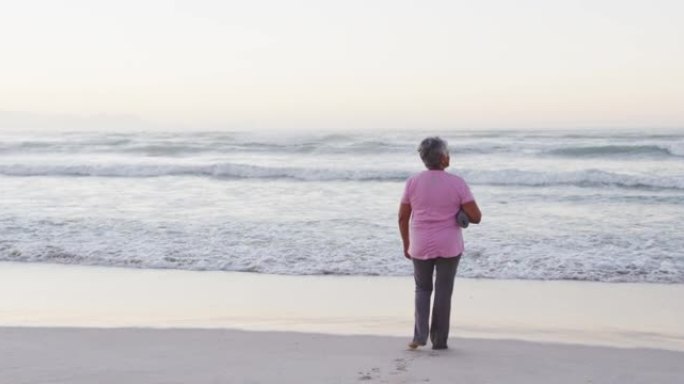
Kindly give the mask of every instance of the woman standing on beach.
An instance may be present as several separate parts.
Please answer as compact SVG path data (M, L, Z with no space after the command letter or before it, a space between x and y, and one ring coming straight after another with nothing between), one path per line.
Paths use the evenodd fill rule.
M456 217L459 211L463 210L471 223L480 223L481 213L467 184L462 178L444 171L449 165L450 160L447 143L438 137L430 137L421 141L418 151L427 170L414 175L407 180L399 211L399 226L403 244L405 257L413 261L415 284L415 324L413 340L408 346L413 349L426 345L429 335L433 349L446 349L449 331L451 299L455 275L464 246L461 228L457 224ZM429 325L431 295L433 290L433 271L436 271L434 286L435 293L431 324Z

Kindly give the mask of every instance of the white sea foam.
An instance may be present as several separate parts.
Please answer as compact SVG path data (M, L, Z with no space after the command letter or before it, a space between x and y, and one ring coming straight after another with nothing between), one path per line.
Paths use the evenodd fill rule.
M0 244L0 260L10 261L97 265L142 268L167 268L197 270L218 270L301 275L316 274L357 275L410 275L411 267L402 256L394 228L377 228L369 223L351 220L344 222L321 220L316 222L262 223L237 220L228 223L168 222L160 223L149 220L143 223L106 219L92 219L82 222L29 223L23 218L23 224L34 229L35 233L22 233L23 241ZM633 238L616 238L612 232L603 234L598 230L587 236L560 236L537 238L509 228L509 236L521 235L503 243L495 233L507 228L495 222L488 228L469 228L466 251L460 267L459 277L518 279L561 279L624 282L684 283L684 259L679 256L677 247L682 245L682 238L674 240L664 233L632 234ZM655 244L663 240L671 243ZM646 241L650 235L655 241Z

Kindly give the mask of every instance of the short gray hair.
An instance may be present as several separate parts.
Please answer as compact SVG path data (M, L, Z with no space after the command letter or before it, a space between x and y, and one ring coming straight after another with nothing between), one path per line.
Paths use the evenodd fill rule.
M448 155L448 149L447 142L439 137L427 137L419 144L418 150L421 159L428 169L439 169L442 157Z

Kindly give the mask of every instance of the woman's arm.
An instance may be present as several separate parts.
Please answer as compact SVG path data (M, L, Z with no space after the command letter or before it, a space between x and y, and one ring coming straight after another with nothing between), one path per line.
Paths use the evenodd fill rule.
M482 214L476 202L472 201L462 205L462 209L467 215L470 222L478 225L481 221Z
M404 252L404 256L408 259L412 259L408 252L409 246L409 223L412 210L411 205L402 203L399 208L398 217L399 228L403 244Z

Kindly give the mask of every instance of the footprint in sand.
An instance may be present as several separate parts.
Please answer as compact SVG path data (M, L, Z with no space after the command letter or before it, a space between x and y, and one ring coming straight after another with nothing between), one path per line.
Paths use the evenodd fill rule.
M404 358L398 358L394 360L395 366L395 370L398 372L406 372L408 363Z
M368 371L360 371L358 372L359 376L359 381L367 381L372 380L380 373L380 369L376 367Z

